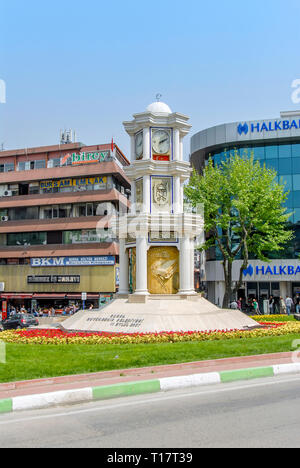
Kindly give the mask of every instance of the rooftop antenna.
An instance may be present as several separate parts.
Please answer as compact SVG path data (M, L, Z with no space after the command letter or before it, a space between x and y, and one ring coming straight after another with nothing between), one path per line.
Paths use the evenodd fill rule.
M5 142L1 143L1 151L0 149L1 152L4 151L4 143Z
M64 129L66 130L60 130L60 144L62 145L67 144L74 143L76 139L76 135L74 130L70 129L68 130Z

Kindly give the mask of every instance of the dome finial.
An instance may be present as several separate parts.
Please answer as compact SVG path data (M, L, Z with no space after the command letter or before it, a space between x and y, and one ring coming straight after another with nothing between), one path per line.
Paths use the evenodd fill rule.
M156 93L156 98L157 102L161 102L160 101L162 97L162 94L158 93L157 95Z

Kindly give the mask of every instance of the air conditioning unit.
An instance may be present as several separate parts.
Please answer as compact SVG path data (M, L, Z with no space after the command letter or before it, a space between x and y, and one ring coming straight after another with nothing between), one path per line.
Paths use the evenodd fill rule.
M3 192L3 196L7 197L11 197L13 194L11 190L6 190Z
M0 218L2 222L4 222L9 221L9 217L7 216L1 216L1 218Z

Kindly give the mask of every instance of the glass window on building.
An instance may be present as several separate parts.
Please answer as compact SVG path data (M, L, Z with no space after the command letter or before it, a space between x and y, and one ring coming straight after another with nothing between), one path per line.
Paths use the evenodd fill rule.
M300 175L300 156L299 159L293 158L292 161L292 173L295 174L299 173Z
M34 162L34 169L39 169L46 168L46 161L44 160L37 160L35 161Z
M35 233L15 233L7 234L7 245L10 246L20 246L41 245L46 245L47 242L46 237L46 232L37 232Z
M291 145L292 147L292 157L295 158L300 158L300 144L295 144Z
M296 190L300 190L300 174L294 174L293 177L293 189Z
M63 244L76 244L108 242L110 243L114 241L112 230L107 228L102 229L94 229L67 231L63 231Z
M215 165L220 165L221 161L221 157L220 153L216 153L213 157L213 158Z
M277 173L278 171L278 159L269 159L265 161L266 166L267 168L275 170Z
M22 161L18 163L18 171L24 171L38 169L46 168L46 160L42 159L44 160L28 161Z
M255 146L252 150L254 154L254 160L264 160L265 158L265 147L263 146Z
M250 158L253 154L254 157L254 154L253 147L249 146L245 146L240 148L239 147L238 154L240 157L246 157Z
M14 163L3 163L5 164L0 164L0 172L9 172L14 171L15 168Z
M266 159L270 159L272 160L278 158L278 146L276 145L272 146L272 145L265 147L265 155Z
M294 213L294 223L297 224L295 223L300 223L300 208L295 208Z
M293 206L296 208L300 208L300 190L298 190L293 192L294 199Z
M278 154L279 158L291 158L292 154L292 152L291 145L279 145L278 148Z
M285 175L278 178L278 183L279 183L285 186L285 191L291 191L293 189L292 184L292 176L290 175Z
M279 175L283 175L292 174L292 159L290 158L282 158L284 159L279 159L278 164L278 173Z
M284 204L285 207L289 208L293 208L294 205L293 192L290 192L287 199Z

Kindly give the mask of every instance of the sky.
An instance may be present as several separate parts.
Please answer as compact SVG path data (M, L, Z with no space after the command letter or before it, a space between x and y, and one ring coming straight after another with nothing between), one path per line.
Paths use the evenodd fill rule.
M60 129L71 128L75 130L80 141L87 145L110 142L112 138L129 157L130 142L121 122L131 120L134 113L143 112L159 92L172 110L188 115L192 126L191 135L203 129L226 122L278 118L280 111L300 109L300 105L292 101L292 82L300 77L300 0L252 0L248 2L237 0L152 0L148 2L135 0L119 1L87 0L83 1L55 0L41 2L33 0L0 0L0 80L6 84L6 103L0 103L0 148L13 149L58 144ZM184 144L185 159L189 158L189 135Z

